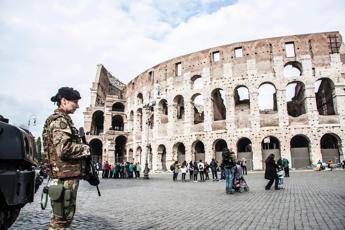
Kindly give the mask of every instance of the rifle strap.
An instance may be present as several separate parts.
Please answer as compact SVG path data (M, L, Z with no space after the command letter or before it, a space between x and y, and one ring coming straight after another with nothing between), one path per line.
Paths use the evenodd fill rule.
M41 195L41 199L40 203L42 211L43 209L44 211L47 205L48 199L48 192L49 188L48 186L50 179L49 175L45 186L43 187Z

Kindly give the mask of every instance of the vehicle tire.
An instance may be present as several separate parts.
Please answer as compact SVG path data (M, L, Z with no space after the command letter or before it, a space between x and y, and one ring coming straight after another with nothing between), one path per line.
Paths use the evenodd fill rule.
M1 207L0 214L0 230L6 230L14 223L18 216L20 212L21 208L19 207L9 207L5 206L7 207Z

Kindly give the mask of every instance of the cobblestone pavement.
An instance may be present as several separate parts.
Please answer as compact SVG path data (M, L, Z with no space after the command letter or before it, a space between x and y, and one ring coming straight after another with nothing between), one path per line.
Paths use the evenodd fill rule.
M208 181L203 183L185 182L173 182L170 174L152 174L150 180L117 180L111 179L101 180L100 188L102 196L98 197L95 187L91 187L85 182L81 183L78 195L77 210L71 229L202 229L345 229L345 171L338 170L331 172L292 172L290 178L285 178L284 183L285 189L276 191L264 191L264 185L267 181L263 179L263 172L250 173L246 178L251 191L232 195L225 194L225 182L216 182ZM47 229L51 209L49 203L47 209L42 211L39 204L40 190L36 195L35 202L25 206L21 212L20 216L11 229Z

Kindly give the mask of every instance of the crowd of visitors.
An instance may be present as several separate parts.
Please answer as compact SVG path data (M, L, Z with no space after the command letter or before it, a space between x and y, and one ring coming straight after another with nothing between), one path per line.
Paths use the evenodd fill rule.
M190 161L188 164L185 160L182 164L175 161L170 167L170 169L173 173L173 181L177 181L180 174L181 176L181 181L186 183L186 174L189 174L189 181L198 182L205 182L206 180L210 180L210 174L211 172L213 181L226 180L226 170L225 165L221 163L221 164L213 158L210 163L206 162L205 163L201 160L197 161ZM247 175L247 161L244 157L243 159L239 160L239 164L240 164L243 175ZM220 172L220 175L217 173Z
M98 170L102 170L102 178L107 178L122 179L129 178L127 179L136 178L140 178L141 164L138 162L134 164L131 162L126 162L110 164L108 161L105 161L102 168L98 168Z

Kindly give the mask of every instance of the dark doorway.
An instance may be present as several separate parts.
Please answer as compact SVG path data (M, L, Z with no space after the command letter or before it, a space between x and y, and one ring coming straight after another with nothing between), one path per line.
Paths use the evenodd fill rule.
M102 141L96 138L97 139L92 139L89 143L91 155L91 159L96 162L101 163L102 163Z
M253 160L252 145L251 141L247 138L243 137L239 139L237 143L237 159L240 160L244 159L245 157L247 164L247 170L252 170L253 168Z
M309 141L305 136L301 135L297 135L292 138L290 142L291 156L291 167L298 169L305 168L307 168L311 164L310 160L309 147Z
M199 162L201 159L203 163L204 161L205 163L205 153L204 144L200 141L196 141L194 144L195 160L195 161Z
M333 163L339 163L340 161L340 153L339 149L341 145L340 140L340 139L337 135L333 134L327 134L323 135L320 142L321 148L322 161L325 162L327 162L332 159Z
M97 111L93 113L92 118L91 130L90 131L91 135L98 135L103 132L104 114L102 111Z
M265 161L270 154L274 154L275 156L275 160L279 160L277 159L281 158L280 147L280 143L278 139L276 137L272 136L268 136L263 139L261 144L262 148L262 156L263 168L265 168Z
M163 171L167 171L166 162L166 149L164 145L159 145L157 152L159 157L160 155L160 161L161 165L157 168L159 168Z
M126 137L121 135L122 136L118 136L115 140L115 161L116 163L126 161L128 160L125 157L126 153L126 149L125 148L127 139Z
M227 144L225 140L221 139L216 140L214 145L215 153L215 160L220 164L222 161L222 153L225 148L227 148Z

